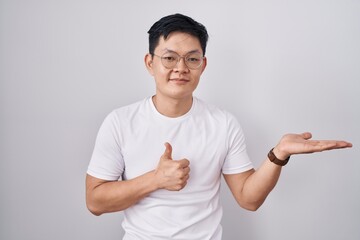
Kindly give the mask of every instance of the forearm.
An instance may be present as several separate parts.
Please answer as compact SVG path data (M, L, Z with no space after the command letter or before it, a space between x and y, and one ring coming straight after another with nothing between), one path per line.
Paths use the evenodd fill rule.
M93 214L98 215L105 213L121 211L135 204L139 201L147 196L152 192L158 189L157 185L154 178L154 170L131 180L107 182L105 181L96 185L90 184L88 186L94 186L90 189L87 189L87 196L86 196L88 208ZM92 176L87 176L87 181L91 181Z
M274 164L267 158L260 167L260 168L250 175L246 180L243 187L241 197L242 195L242 202L245 208L251 210L255 210L259 208L263 203L269 194L275 186L280 176L281 170L282 167Z

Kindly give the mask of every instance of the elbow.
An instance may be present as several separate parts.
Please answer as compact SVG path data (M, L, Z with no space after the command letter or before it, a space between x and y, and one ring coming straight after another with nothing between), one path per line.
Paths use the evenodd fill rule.
M102 212L100 211L96 208L91 205L88 204L87 207L88 209L93 215L98 216L102 215Z
M88 198L86 202L87 208L93 215L98 216L102 215L104 212L91 201Z
M242 202L238 201L239 206L246 210L254 212L258 210L262 205L264 201L247 202Z
M102 212L96 210L91 208L88 208L88 209L93 215L98 216L102 215Z
M86 202L87 209L94 215L97 216L99 216L106 213L117 212L126 209L125 207L121 206L118 207L120 208L114 208L101 202L97 202L96 200L92 199L87 199Z
M256 211L261 207L261 204L250 204L241 206L243 208L249 211L255 212Z

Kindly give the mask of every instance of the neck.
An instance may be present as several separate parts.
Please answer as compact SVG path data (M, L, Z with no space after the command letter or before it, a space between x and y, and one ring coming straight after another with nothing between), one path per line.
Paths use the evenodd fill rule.
M173 118L179 117L185 114L192 108L193 99L191 95L189 98L181 99L170 99L161 97L161 95L155 95L151 98L158 112L165 116Z

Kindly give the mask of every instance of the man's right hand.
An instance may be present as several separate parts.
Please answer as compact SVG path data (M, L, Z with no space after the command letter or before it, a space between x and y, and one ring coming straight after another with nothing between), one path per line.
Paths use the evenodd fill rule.
M89 209L94 215L100 215L104 213L121 211L130 207L153 192L159 189L166 189L172 191L178 191L182 189L186 186L190 171L188 159L174 160L172 158L172 148L169 143L165 143L166 148L164 153L161 157L156 169L139 176L132 179L119 181L111 181L97 178L87 174L86 181L86 202Z
M155 175L159 188L168 190L173 191L179 191L185 187L189 178L189 174L190 170L189 165L190 163L188 159L174 160L172 158L172 147L169 143L165 143L165 152L161 157L157 167L155 170Z

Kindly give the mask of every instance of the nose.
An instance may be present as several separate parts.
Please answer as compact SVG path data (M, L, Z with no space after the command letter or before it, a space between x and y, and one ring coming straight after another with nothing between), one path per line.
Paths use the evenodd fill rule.
M189 69L185 63L185 59L184 57L180 57L175 67L174 66L174 71L179 72L188 72L189 70Z

